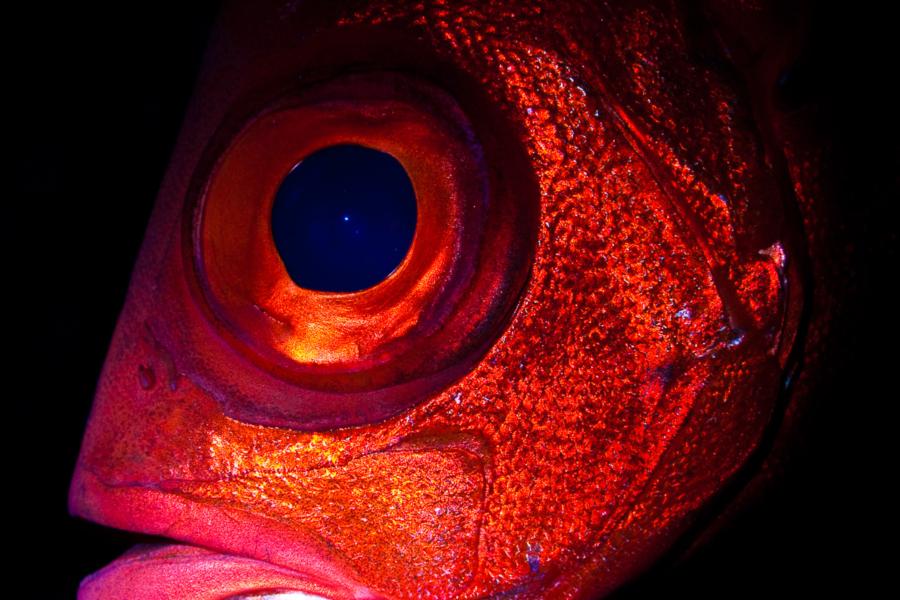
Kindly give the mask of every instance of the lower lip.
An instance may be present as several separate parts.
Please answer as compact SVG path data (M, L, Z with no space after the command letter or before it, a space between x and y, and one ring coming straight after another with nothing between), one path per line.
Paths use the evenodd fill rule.
M138 546L103 569L85 579L81 584L78 595L79 600L107 600L113 598L129 598L133 600L169 599L198 600L265 600L308 600L361 598L359 594L328 581L315 579L295 571L250 558L219 553L193 546L173 544L157 546Z

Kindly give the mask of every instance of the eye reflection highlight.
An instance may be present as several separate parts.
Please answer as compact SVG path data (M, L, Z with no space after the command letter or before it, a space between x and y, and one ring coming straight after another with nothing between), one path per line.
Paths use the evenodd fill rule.
M362 146L346 144L327 147L312 154L296 165L281 184L272 209L272 233L277 250L292 280L300 287L323 292L355 292L374 286L390 275L400 264L410 248L416 228L417 214L416 199L410 179L402 165L389 154Z

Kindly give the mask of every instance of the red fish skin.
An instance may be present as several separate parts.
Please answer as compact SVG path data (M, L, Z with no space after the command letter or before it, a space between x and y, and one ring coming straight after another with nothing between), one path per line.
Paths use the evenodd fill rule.
M323 5L231 5L220 15L187 119L157 203L97 393L69 498L73 513L107 525L164 536L288 569L301 580L326 580L331 593L401 597L579 597L608 593L656 560L697 518L698 511L742 468L784 406L779 397L785 376L794 366L808 292L804 272L809 258L801 216L817 210L795 153L774 164L766 157L788 144L784 127L770 137L753 128L759 108L731 78L693 59L679 9L664 3L603 4L572 2L565 12L542 4L439 2L432 6L387 2L336 10ZM288 402L249 417L234 406L233 389L269 408L296 383L268 372L214 318L197 288L190 217L198 172L229 114L272 83L295 76L323 36L386 30L478 82L519 137L537 187L538 219L531 275L504 332L467 374L412 406L371 423L364 408L352 427L310 425L319 398L292 412ZM381 57L414 71L422 65L388 52Z

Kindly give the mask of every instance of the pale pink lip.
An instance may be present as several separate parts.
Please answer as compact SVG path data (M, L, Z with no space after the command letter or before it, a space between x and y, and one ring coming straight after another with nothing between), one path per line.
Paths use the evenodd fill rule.
M361 596L334 582L313 579L309 576L289 569L250 558L219 553L193 546L174 544L136 547L103 569L86 578L81 584L78 595L79 600L106 600L127 598L131 600L220 600L246 598L280 598L284 600L361 598Z

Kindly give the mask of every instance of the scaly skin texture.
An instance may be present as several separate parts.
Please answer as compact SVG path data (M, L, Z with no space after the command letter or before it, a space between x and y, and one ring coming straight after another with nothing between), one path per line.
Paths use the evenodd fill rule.
M699 52L680 7L664 2L498 2L413 2L232 4L220 17L187 121L157 204L101 379L70 495L72 512L104 524L154 534L274 565L269 585L264 572L238 581L224 572L215 590L173 589L170 554L157 551L159 597L216 597L278 588L343 597L450 598L595 596L612 590L659 557L694 520L697 511L742 467L784 405L779 402L786 374L794 365L804 301L805 244L791 189L755 124L753 108L733 70ZM416 83L390 83L384 107L366 114L374 120L409 109L430 133L363 125L354 117L335 117L319 144L358 140L394 151L410 172L426 222L437 197L466 208L483 200L488 209L422 228L406 263L434 256L439 269L403 289L404 267L366 301L350 297L336 326L325 314L338 300L319 296L301 311L270 290L293 293L263 228L240 265L219 278L214 253L259 225L254 216L215 217L220 197L237 194L265 216L280 177L307 151L277 132L311 127L296 107L328 97L316 110L341 114L362 96L351 79L338 99L297 90L329 80L345 67L355 73L390 71L453 99L428 101ZM239 149L256 134L272 150L259 164L286 164L251 184ZM127 561L96 575L83 589L84 598L116 597ZM362 318L385 327L384 337L347 346L347 333ZM350 48L322 71L323 40L343 36ZM173 549L186 582L206 556ZM278 284L237 287L244 267L248 280L269 272ZM441 111L457 112L450 125L428 124ZM435 242L452 231L454 253ZM267 118L281 119L271 131L257 134ZM448 165L425 158L446 150ZM384 39L414 46L381 48Z

